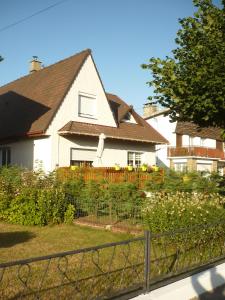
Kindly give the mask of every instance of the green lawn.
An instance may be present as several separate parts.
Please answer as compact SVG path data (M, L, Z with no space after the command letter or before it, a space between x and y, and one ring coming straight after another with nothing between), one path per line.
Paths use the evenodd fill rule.
M58 225L41 227L13 225L10 224L0 223L0 263L15 260L39 256L76 249L112 242L118 241L130 238L129 234L115 233L104 230L91 228L75 225Z

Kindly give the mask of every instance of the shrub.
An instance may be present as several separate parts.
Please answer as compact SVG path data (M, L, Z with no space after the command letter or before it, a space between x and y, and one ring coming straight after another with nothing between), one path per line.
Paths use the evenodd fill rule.
M72 224L73 222L75 213L75 209L74 205L70 204L67 207L67 209L64 215L64 223L68 224Z
M140 217L141 211L141 205L143 201L143 197L146 195L139 190L138 189L135 184L129 183L111 183L106 190L105 194L105 198L108 205L109 213L110 216L114 215L118 219L124 219L129 218Z
M153 232L163 232L173 230L180 228L186 228L189 226L206 223L211 223L225 219L225 198L217 194L213 194L181 192L158 192L152 193L151 197L146 202L143 209L143 216L145 225Z
M0 219L13 223L25 225L46 225L52 223L61 223L64 219L64 214L67 208L68 203L67 203L63 186L57 180L54 172L47 175L39 172L33 172L21 169L17 167L10 167L8 168L0 168Z
M82 214L88 214L98 216L104 209L105 199L104 195L105 191L102 188L101 184L95 181L90 181L86 183L84 187L81 191L80 198L80 205L79 209Z
M30 188L26 188L18 195L12 200L8 209L6 213L7 220L12 223L24 225L37 225L41 226L49 224L59 223L63 222L64 218L64 214L66 210L64 193L58 189L44 189Z
M176 172L173 170L166 170L162 181L162 178L160 178L160 174L154 173L151 175L151 179L146 182L145 186L147 191L158 191L173 192L180 191L191 192L195 191L197 192L212 193L216 193L218 192L223 193L225 189L225 179L217 173L207 174L202 174L199 172L191 172L187 173L181 172Z

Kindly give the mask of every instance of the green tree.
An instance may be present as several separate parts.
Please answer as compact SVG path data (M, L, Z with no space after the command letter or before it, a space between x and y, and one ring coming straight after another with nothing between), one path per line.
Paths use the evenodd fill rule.
M3 58L0 54L0 63L3 59Z
M193 17L187 17L179 20L181 27L178 32L175 40L178 47L172 51L172 55L163 59L151 57L148 64L141 65L145 69L150 69L153 79L148 84L154 87L154 96L148 98L152 103L161 105L170 109L168 113L173 121L191 121L201 126L217 126L222 128L225 133L225 32L225 0L222 1L223 7L218 7L213 4L211 0L193 0L196 10Z

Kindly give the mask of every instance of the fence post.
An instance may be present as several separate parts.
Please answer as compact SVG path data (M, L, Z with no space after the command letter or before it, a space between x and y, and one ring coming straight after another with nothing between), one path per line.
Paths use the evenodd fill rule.
M145 233L145 257L144 261L145 269L144 267L145 284L145 291L147 292L149 291L150 283L150 258L151 260L150 253L150 242L151 236L150 231L146 230Z

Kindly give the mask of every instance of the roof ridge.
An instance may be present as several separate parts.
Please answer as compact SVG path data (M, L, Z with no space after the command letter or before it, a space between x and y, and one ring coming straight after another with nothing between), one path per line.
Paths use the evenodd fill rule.
M22 76L16 79L1 86L0 85L0 89L4 87L7 87L7 85L11 85L11 84L15 83L15 82L30 76L32 76L36 74L38 71L38 73L49 68L53 67L58 64L63 62L64 61L71 59L71 58L79 55L85 52L89 53L90 54L91 54L92 50L88 48L86 49L81 51L66 58L58 61L43 68L36 72L27 74L27 75Z

